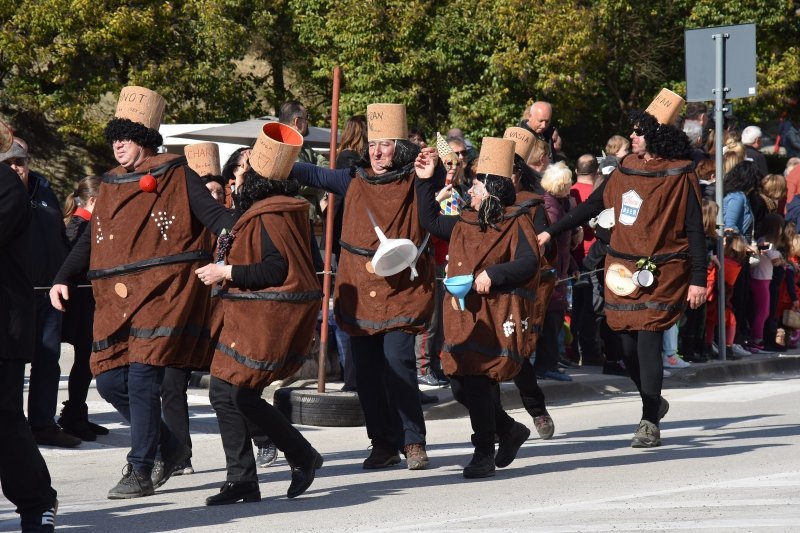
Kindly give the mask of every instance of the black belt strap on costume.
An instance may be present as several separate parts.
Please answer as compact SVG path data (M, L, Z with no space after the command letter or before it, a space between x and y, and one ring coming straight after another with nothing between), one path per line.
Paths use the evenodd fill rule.
M507 348L485 345L476 341L470 340L457 345L444 343L442 350L456 355L465 353L476 352L489 357L507 357L521 364L527 357L520 354Z
M132 263L117 266L105 269L90 270L87 274L87 278L91 280L135 272L158 266L180 263L188 263L212 259L211 253L204 250L196 250L194 251L184 252L174 255L152 258Z
M371 257L375 255L376 251L371 249L356 247L340 239L339 241L340 247L353 254L367 257Z
M673 168L660 171L650 171L628 168L630 167L619 166L618 170L624 174L647 177L662 177L675 176L694 171L696 164L695 162L691 162L690 164L683 167Z
M648 258L657 264L662 264L674 259L681 259L688 260L692 256L687 252L673 252L675 253L658 254ZM613 257L635 262L641 259L647 259L647 256L634 255L621 252L612 249L609 244L607 247L607 253Z
M356 168L356 174L367 183L371 185L382 185L398 181L406 177L413 168L414 163L411 163L398 170L388 172L384 174L375 176L369 176L365 170L360 167Z
M289 353L283 361L261 361L250 358L230 347L221 343L216 343L216 350L230 357L238 363L248 368L263 372L273 372L285 366L302 364L306 358L304 354Z
M239 292L234 293L226 292L222 292L218 295L223 299L232 300L263 300L300 303L309 301L320 300L323 296L322 291L317 290L308 292L281 292L275 291L271 292L267 291Z
M103 174L102 181L109 184L121 184L139 181L141 177L147 174L150 174L155 177L159 177L175 166L184 165L186 164L186 158L182 156L147 171L142 171L117 175L107 174Z

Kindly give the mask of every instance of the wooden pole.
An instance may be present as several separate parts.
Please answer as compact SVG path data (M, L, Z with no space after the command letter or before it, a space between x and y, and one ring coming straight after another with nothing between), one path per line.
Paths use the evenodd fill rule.
M332 249L335 203L335 195L329 193L326 211L326 225L325 236L326 240L324 260L322 318L320 337L320 347L317 390L320 394L325 392L326 378L326 365L328 346L329 303L331 295L331 277ZM337 65L333 71L333 88L331 118L331 131L329 164L331 169L335 169L336 165L338 134L338 115L341 69Z

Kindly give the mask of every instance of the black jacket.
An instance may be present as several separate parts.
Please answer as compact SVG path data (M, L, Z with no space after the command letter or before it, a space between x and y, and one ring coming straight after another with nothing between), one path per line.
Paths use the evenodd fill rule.
M0 359L19 359L30 361L34 350L35 320L35 305L31 275L30 202L19 176L6 164L0 162L0 280L0 352Z
M28 180L28 190L32 215L31 222L32 256L33 264L32 279L35 286L49 287L67 255L69 250L60 204L47 179L36 173L31 171Z

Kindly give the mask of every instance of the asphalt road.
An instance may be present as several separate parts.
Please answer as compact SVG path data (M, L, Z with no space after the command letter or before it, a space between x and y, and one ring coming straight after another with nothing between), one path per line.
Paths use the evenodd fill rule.
M413 472L400 467L379 471L361 470L369 442L364 428L300 428L326 460L309 492L294 500L286 499L290 471L282 457L271 467L260 471L262 502L208 508L203 499L217 491L224 479L224 461L216 420L205 390L190 389L191 423L196 474L173 478L151 497L126 501L107 501L106 492L119 480L127 451L128 429L111 407L90 390L90 418L111 428L111 434L73 450L41 448L60 498L58 529L80 531L297 531L686 531L800 531L800 413L800 374L703 386L680 386L665 390L672 409L662 423L663 446L649 451L628 447L641 414L638 396L625 392L600 400L574 402L551 408L557 434L549 442L530 437L513 464L488 480L464 480L460 472L471 456L469 420L462 417L428 421L428 449L433 462L430 470ZM18 520L9 501L0 498L0 531L18 530ZM523 410L513 410L510 414L533 429L531 420ZM66 396L66 377L62 378L61 396Z

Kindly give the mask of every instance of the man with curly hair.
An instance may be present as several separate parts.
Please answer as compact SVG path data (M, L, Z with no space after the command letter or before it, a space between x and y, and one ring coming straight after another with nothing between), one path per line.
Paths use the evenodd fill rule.
M642 399L642 418L632 440L632 448L649 448L661 445L659 422L670 406L661 395L663 380L661 349L664 332L677 322L687 304L694 309L704 304L706 296L705 280L706 264L699 184L690 158L691 146L685 132L673 126L684 100L665 88L645 111L635 110L630 113L632 152L609 177L587 200L539 236L540 247L553 235L582 224L605 208L613 208L615 217L605 268L605 310L608 324L619 336L626 365Z
M70 291L68 284L88 278L92 283L96 306L91 364L99 393L130 423L131 447L121 481L108 492L109 499L132 498L151 495L191 453L189 448L177 440L161 421L160 389L166 367L199 368L208 365L210 335L207 326L210 290L194 276L192 271L211 260L212 240L207 228L217 234L224 228L230 229L235 221L233 214L215 201L183 157L156 153L163 140L157 131L164 111L164 98L144 87L125 87L121 92L115 116L106 126L105 135L119 165L104 175L93 214L91 231L84 232L57 275L50 296L53 306L62 311ZM155 461L159 452L163 460Z

